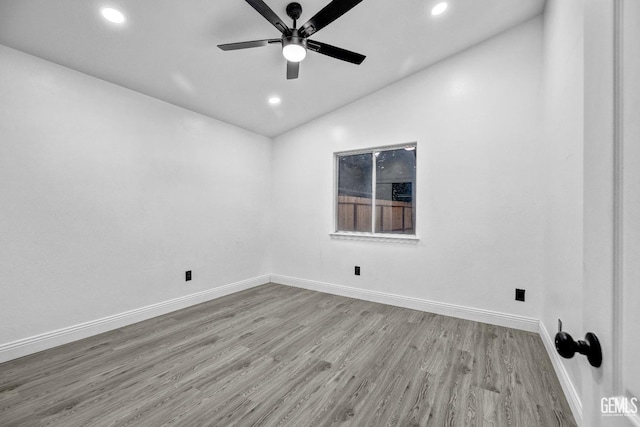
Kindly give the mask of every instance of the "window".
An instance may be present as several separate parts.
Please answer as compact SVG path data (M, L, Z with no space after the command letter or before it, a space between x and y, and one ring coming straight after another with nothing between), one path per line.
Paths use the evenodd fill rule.
M365 233L377 235L415 235L415 193L416 171L416 144L379 148L354 152L336 153L337 173L336 232Z

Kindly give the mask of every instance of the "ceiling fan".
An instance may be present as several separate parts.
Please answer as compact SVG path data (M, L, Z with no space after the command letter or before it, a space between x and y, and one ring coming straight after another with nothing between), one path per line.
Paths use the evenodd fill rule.
M314 40L310 40L309 37L328 25L357 5L363 0L334 0L326 6L299 28L296 28L297 20L303 11L300 4L296 2L289 3L286 8L286 13L293 21L293 28L289 28L262 0L246 0L249 4L282 33L281 38L250 41L217 45L224 51L259 47L274 44L281 44L283 55L287 61L287 79L298 79L300 62L305 58L307 49L316 52L341 60L360 65L366 56Z

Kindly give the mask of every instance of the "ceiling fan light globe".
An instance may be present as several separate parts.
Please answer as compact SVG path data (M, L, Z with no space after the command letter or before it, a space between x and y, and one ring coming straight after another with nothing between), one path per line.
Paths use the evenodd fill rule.
M306 56L306 49L302 46L297 44L288 44L283 47L282 51L283 55L288 61L293 62L299 62L303 60Z

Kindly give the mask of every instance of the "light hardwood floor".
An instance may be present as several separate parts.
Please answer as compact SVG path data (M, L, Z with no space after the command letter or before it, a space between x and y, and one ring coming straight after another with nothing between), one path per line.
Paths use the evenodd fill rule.
M0 365L0 426L206 426L255 425L320 426L339 425L362 426L576 426L540 338L537 334L279 285L269 284Z

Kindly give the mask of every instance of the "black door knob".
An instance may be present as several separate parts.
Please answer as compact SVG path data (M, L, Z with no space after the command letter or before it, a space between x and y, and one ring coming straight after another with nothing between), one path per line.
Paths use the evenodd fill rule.
M584 340L575 341L571 336L571 335L565 332L558 332L555 337L555 343L556 349L561 356L565 358L572 358L575 354L577 352L586 356L590 364L595 367L600 367L602 362L602 350L598 338L591 332L587 333Z

